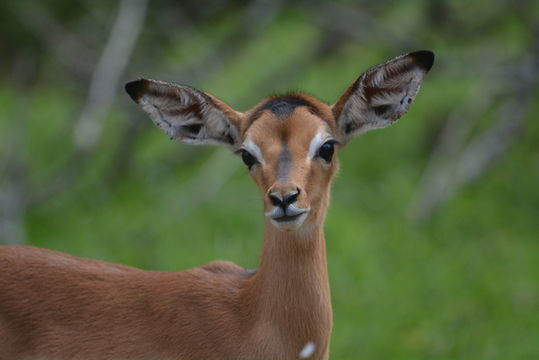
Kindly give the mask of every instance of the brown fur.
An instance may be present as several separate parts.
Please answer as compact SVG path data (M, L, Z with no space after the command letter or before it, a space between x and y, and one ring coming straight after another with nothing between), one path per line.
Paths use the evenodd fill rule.
M278 116L263 106L267 99L245 113L239 113L212 96L188 87L149 80L140 80L127 84L126 90L168 135L189 143L218 143L238 150L247 139L255 143L263 156L264 164L253 165L249 173L260 190L266 212L274 208L268 196L270 192L285 195L299 188L299 194L294 204L310 211L298 229L279 228L266 218L263 249L258 270L246 270L232 263L220 261L180 272L145 271L126 266L78 258L65 254L33 247L17 246L0 247L0 360L23 359L91 359L262 360L296 360L307 343L312 342L316 348L310 359L327 359L332 322L332 316L323 227L329 201L330 181L338 170L336 154L330 163L309 153L316 135L324 134L342 144L351 136L338 121L341 111L352 107L349 103L364 95L356 84L352 85L333 108L305 94L294 94L306 105L287 108L286 116ZM429 62L415 53L401 58L424 64ZM345 121L352 123L358 115L364 122L371 118L347 112ZM283 158L287 161L286 174L277 174ZM392 63L387 76L407 77L393 74L397 64Z

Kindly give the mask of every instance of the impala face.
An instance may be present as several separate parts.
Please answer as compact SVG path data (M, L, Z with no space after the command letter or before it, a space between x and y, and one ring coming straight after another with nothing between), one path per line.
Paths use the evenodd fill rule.
M419 51L400 56L367 70L347 89L335 104L327 105L306 94L292 94L265 99L252 109L244 113L238 112L211 95L187 86L153 80L142 79L126 84L126 91L149 115L156 124L173 139L190 144L216 144L226 146L241 157L262 194L265 215L273 227L286 231L295 231L306 227L310 223L323 221L329 199L329 184L338 167L336 149L342 147L354 136L367 130L385 127L395 122L405 113L414 99L424 77L431 67L434 59L433 53L429 51Z
M319 209L326 201L330 181L339 166L334 151L339 144L330 107L306 95L294 94L267 99L245 115L245 129L242 133L242 143L238 151L263 195L265 215L275 227L286 230L296 230L306 223L319 220Z

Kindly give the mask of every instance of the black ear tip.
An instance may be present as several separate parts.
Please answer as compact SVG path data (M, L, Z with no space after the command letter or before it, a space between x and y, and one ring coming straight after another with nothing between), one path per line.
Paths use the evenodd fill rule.
M426 72L428 72L431 68L433 64L435 57L434 53L432 51L424 50L419 50L421 51L416 51L409 54L417 65L418 66Z
M144 94L146 86L146 80L142 79L141 79L129 82L125 85L125 89L126 91L134 101L138 103L139 98Z

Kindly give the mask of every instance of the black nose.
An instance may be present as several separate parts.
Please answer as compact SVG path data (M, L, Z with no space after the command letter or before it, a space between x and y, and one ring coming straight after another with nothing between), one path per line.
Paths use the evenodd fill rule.
M283 199L280 195L280 194L273 192L269 192L268 196L272 205L277 206L284 208L288 207L288 206L296 201L300 193L300 189L296 187L296 190L285 195Z

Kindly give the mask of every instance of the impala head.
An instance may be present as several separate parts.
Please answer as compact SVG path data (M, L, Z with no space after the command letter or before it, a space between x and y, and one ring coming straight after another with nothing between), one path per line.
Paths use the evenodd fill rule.
M126 84L126 91L149 115L155 124L161 128L170 138L190 144L218 144L229 148L241 157L262 194L265 214L275 228L292 231L323 220L329 197L329 185L338 168L338 162L335 152L347 144L352 137L367 130L385 127L395 122L405 113L414 99L422 80L431 67L434 59L433 52L419 51L400 56L367 70L348 88L335 104L328 105L310 96L299 93L266 98L253 108L243 113L236 111L211 95L187 86L153 80L140 79Z

